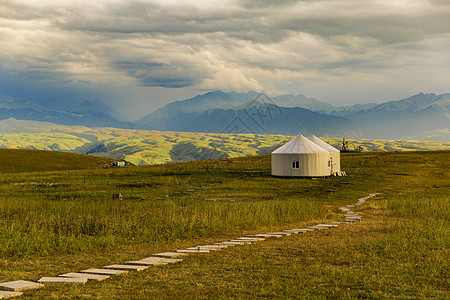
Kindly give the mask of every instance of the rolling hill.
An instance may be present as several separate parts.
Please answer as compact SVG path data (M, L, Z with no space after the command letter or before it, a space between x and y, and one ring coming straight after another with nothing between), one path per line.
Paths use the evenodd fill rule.
M125 160L137 165L143 165L231 157L239 157L272 153L275 149L290 140L292 136L262 134L230 134L208 133L173 132L108 128L92 128L80 126L67 126L35 121L20 121L12 119L0 121L0 148L36 149L61 151L87 154ZM382 149L390 151L417 150L450 150L450 143L415 141L395 141L359 139L355 140L347 139L349 141L362 146L367 149ZM324 138L328 142L339 149L342 142L342 138Z
M96 156L72 153L53 151L22 149L0 149L0 161L2 162L1 171L3 173L42 172L47 171L74 170L87 169L94 169L103 168L111 164L115 159L100 157Z

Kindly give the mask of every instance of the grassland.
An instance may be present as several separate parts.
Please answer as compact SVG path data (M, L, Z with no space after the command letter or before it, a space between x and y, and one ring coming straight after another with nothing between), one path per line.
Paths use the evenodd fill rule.
M103 168L110 165L114 161L118 160L107 158L89 155L51 151L39 150L17 149L0 149L0 159L1 165L0 170L0 174L4 174L30 172L39 172L63 170L96 169Z
M142 165L189 161L208 159L251 156L267 154L294 137L289 136L275 135L190 133L186 132L165 132L142 130L133 130L109 128L90 128L79 126L65 126L39 122L10 120L0 121L0 148L15 148L65 151L79 153L86 153L100 156L126 160L136 165ZM396 141L359 139L348 141L368 149L379 149L388 151L441 150L450 150L450 143L443 143L428 141ZM341 148L342 138L326 138L325 140L337 148Z
M403 152L342 155L342 167L350 176L315 180L271 178L270 173L270 156L262 156L120 169L61 171L38 173L2 173L0 191L0 281L23 279L36 280L43 277L145 257L153 253L220 241L245 234L279 230L344 219L337 208L341 205L355 202L358 198L374 192L383 193L357 209L364 219L362 223L342 226L332 230L308 233L198 256L190 256L181 264L149 270L142 274L133 274L83 286L56 286L26 293L29 298L260 298L449 298L449 265L450 151ZM124 200L112 199L112 193L122 193Z

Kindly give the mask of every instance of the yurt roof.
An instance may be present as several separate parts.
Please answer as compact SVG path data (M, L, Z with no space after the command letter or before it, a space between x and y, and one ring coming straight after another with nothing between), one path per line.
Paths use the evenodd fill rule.
M274 154L292 154L323 153L327 153L329 152L313 142L309 140L300 134L300 135L296 137L284 145L272 152Z
M326 150L332 152L340 152L340 151L329 144L325 142L319 138L314 135L312 135L308 137L308 139L321 147Z

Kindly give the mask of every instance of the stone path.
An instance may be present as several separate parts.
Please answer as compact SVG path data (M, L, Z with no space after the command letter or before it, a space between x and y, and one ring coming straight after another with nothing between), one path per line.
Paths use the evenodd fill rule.
M38 283L22 280L0 283L0 299L4 299L22 295L23 291L45 287L44 284L84 284L90 281L100 281L116 275L126 274L130 271L142 271L147 269L153 265L164 265L177 263L182 261L181 257L191 254L199 253L203 254L224 249L231 247L264 241L268 238L279 238L294 234L305 233L316 230L323 230L333 228L343 224L357 222L361 221L362 217L349 209L364 204L366 200L380 194L381 193L374 193L365 197L358 199L357 203L338 208L345 214L346 222L335 222L324 224L319 224L305 228L283 230L283 231L249 235L230 240L209 245L203 245L181 249L171 252L156 253L149 257L134 261L128 261L121 264L117 264L83 270L73 273L68 273L53 277L44 277L38 280Z

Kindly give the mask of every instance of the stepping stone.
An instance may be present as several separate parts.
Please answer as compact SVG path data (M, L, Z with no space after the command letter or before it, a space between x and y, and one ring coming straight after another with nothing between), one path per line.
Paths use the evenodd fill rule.
M285 232L298 233L304 233L309 231L311 231L305 228L303 229L297 229L285 230Z
M267 238L259 237L240 237L234 240L243 240L247 241L248 240L253 241L257 242L255 241L263 241Z
M86 278L78 278L60 277L44 277L38 280L39 283L45 283L64 284L84 284L86 283L88 279Z
M315 226L329 228L337 227L339 225L329 224L319 224Z
M254 235L250 235L247 237L256 237L269 238L278 237L282 237L283 235L266 234L256 234Z
M358 222L362 220L356 219L347 219L346 222Z
M288 230L284 230L282 231L287 233L294 234L298 234L299 232L298 231Z
M23 295L23 292L19 292L5 291L0 291L0 299L5 299L19 296Z
M308 229L318 230L325 229L324 227L323 227L312 226L308 227Z
M124 262L127 264L138 265L163 265L175 263L180 262L183 260L181 259L173 259L165 258L154 257L150 257L141 260Z
M140 260L136 261L129 261L125 262L126 264L135 265L140 265L138 266L147 265L145 266L154 265L166 265L169 263L162 261L149 261Z
M356 205L347 205L348 208L351 208L355 206Z
M337 225L344 224L344 222L333 222L331 223L328 224Z
M251 244L257 241L251 240L244 240L232 239L234 240L230 240L230 242L235 242L245 244Z
M235 246L242 245L242 243L238 243L224 242L217 242L219 243L215 243L219 246L233 247Z
M59 275L60 277L79 278L85 278L89 280L96 281L101 281L106 279L110 277L110 276L105 275L101 275L84 273L68 273Z
M187 253L173 252L165 252L161 253L153 254L156 256L172 258L174 258L188 255Z
M268 238L263 237L251 236L243 236L235 239L240 240L247 240L252 239L260 241L263 241L267 239Z
M233 241L235 242L231 241L226 241L224 242L218 243L218 245L222 245L237 246L247 244L251 244L251 243L240 241L239 242Z
M28 281L23 280L20 280L16 281L6 282L0 283L0 290L4 290L8 291L19 292L27 290L34 289L42 288L44 285L39 283Z
M197 247L208 249L225 249L229 247L230 246L224 245L202 245L204 246L199 246Z
M148 266L142 265L128 265L117 264L113 265L103 266L102 268L108 269L119 270L123 270L130 271L134 270L139 272L149 268Z
M185 249L188 250L198 250L195 252L202 251L216 251L221 249L219 247L215 248L209 247L202 247L198 246L196 247L192 247Z
M285 232L275 232L271 233L267 233L267 234L272 235L280 236L279 235L283 236L287 236L291 235L291 233Z
M93 269L88 269L80 271L82 273L87 273L103 275L120 275L128 273L128 271L123 270L107 269L91 268Z
M154 256L150 257L144 258L140 260L137 261L146 261L163 262L170 263L179 262L183 260L181 259L176 259L160 257L153 257Z
M208 253L211 251L204 249L205 250L199 249L184 249L180 250L177 250L178 253Z

